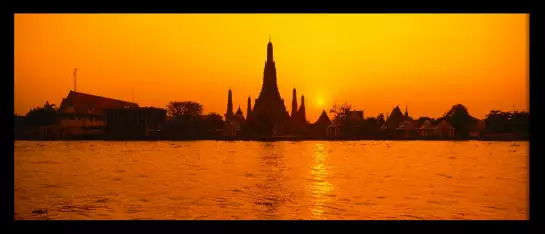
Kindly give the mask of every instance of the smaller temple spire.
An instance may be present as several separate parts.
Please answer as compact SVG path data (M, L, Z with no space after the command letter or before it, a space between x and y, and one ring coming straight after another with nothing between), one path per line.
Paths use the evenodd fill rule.
M300 119L302 123L306 123L306 111L304 99L304 95L302 95L301 98L301 104L299 108L298 114Z
M77 69L78 68L74 69L73 75L74 81L74 92L77 92L77 88L76 84L77 80Z
M292 104L291 117L294 118L295 118L297 111L298 104L297 103L297 96L295 87L294 86L292 100Z
M232 116L233 118L233 108L232 97L232 93L231 89L229 89L228 94L228 98L227 111L225 115L226 119L227 120L229 120Z
M247 104L247 114L246 116L248 117L246 117L247 119L250 114L252 110L251 102L251 98L249 94Z
M269 31L269 42L271 42L271 33Z
M244 121L245 119L242 111L240 107L240 104L238 107L237 113L236 111L235 117L239 119L240 120Z
M406 104L405 117L409 117L408 113L408 109Z

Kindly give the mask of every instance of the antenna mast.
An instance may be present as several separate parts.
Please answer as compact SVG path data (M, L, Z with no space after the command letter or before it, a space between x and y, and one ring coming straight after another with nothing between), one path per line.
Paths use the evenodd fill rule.
M78 68L74 69L73 77L74 79L74 90L76 93L77 89L76 83L77 79L77 69Z

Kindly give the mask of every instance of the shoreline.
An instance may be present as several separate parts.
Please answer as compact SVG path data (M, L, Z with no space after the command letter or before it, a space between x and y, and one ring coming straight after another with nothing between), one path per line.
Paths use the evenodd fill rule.
M89 137L61 138L56 139L36 138L14 138L14 141L247 141L266 142L289 141L496 141L500 142L511 141L529 141L529 138L519 137L479 137L457 138L391 138L369 137L338 137L334 138L326 137L317 138L299 137L203 137L181 138L155 137L117 137L91 136Z

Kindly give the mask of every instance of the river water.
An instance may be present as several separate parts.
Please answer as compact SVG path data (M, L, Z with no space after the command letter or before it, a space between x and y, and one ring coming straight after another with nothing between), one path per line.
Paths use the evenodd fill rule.
M14 219L86 220L91 219L181 219L278 220L309 219L348 220L477 219L481 220L496 219L527 220L528 216L528 142L432 141L308 141L301 142L195 141L164 141L128 142L96 141L44 142L16 141L14 153L15 183ZM34 209L48 209L47 214L33 214Z

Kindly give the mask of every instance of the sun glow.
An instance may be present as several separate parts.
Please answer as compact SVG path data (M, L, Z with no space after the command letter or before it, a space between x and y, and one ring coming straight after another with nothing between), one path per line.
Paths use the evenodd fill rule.
M323 99L318 99L316 103L318 106L319 107L323 107L324 102Z

